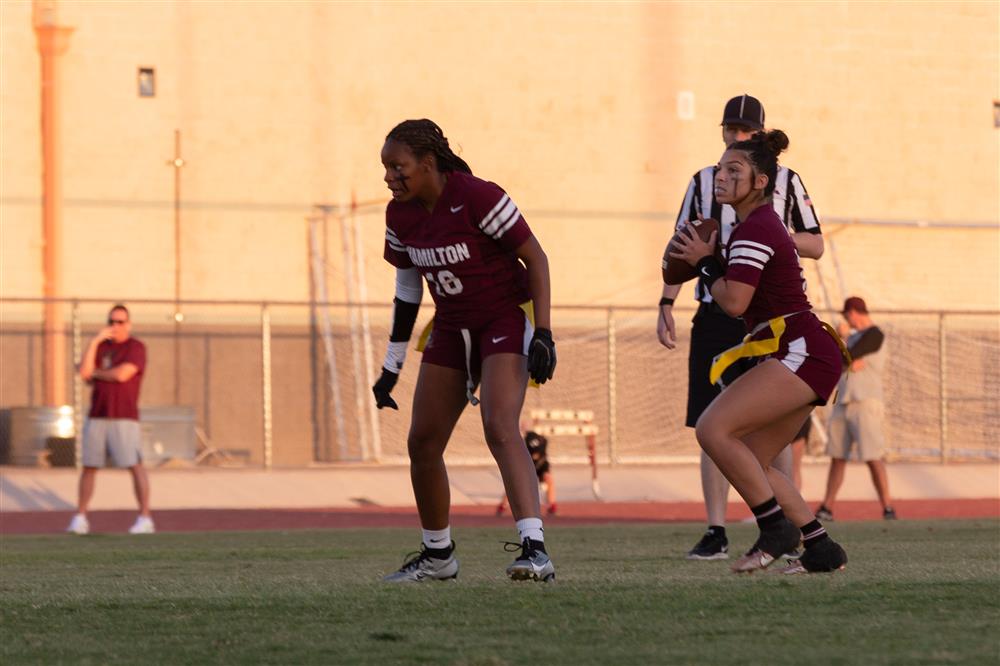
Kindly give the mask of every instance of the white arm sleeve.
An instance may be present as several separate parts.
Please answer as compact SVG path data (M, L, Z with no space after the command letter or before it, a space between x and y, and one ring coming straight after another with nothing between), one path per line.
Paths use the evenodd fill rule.
M400 300L409 303L419 304L422 300L423 288L423 280L417 268L406 268L408 269L396 268L396 287L395 296Z

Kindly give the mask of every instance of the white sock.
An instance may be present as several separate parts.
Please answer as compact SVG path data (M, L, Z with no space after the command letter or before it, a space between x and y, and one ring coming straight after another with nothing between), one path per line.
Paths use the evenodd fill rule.
M430 549L440 549L449 548L451 545L450 526L440 530L422 530L423 538L422 536L423 544Z
M516 525L519 535L519 539L522 543L525 538L529 538L535 541L544 542L544 534L543 521L539 518L525 518L520 520L516 521Z

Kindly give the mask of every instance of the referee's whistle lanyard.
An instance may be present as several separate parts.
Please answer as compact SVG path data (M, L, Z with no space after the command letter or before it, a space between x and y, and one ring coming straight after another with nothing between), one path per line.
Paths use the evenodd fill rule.
M714 357L709 374L709 380L712 385L718 384L721 388L725 388L725 384L721 380L723 374L732 365L739 360L745 358L764 357L777 352L780 347L780 340L786 329L786 320L796 315L812 311L808 309L778 316L760 323L743 338L742 342L722 352ZM847 364L851 364L851 355L837 332L827 323L820 319L820 324L836 342ZM766 328L770 328L772 336L758 340L751 339L757 334Z

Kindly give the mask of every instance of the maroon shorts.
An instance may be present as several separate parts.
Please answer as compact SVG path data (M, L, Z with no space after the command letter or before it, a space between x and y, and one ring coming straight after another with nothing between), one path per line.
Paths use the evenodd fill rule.
M827 403L837 386L843 370L843 356L836 342L812 313L804 313L787 319L787 328L780 340L778 351L766 358L775 358L800 378L815 391L819 398L814 404L821 406Z
M424 350L422 362L467 371L477 379L480 375L482 360L490 355L504 353L527 355L528 347L534 330L525 313L520 307L508 308L487 324L475 329L456 329L449 327L441 327L435 322Z

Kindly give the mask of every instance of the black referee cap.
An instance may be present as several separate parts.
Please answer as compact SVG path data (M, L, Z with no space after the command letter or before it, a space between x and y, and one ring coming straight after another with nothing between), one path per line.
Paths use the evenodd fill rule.
M726 104L721 125L729 124L746 126L758 130L764 130L765 112L762 104L756 97L745 94L729 100Z

